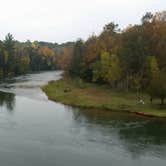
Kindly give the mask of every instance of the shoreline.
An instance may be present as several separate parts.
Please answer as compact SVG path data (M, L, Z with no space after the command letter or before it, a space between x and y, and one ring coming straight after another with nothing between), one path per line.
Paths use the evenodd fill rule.
M69 104L66 104L62 102L58 101L54 99L52 99L47 96L50 101L51 99L51 101L66 105L67 106L69 106L82 109L93 109L91 110L96 109L94 110L98 109L102 111L110 111L115 112L119 113L117 112L125 113L129 113L134 114L141 117L150 118L166 118L166 116L161 116L150 114L149 114L142 112L137 111L123 110L104 109L95 107L88 107L84 106L86 107L73 105ZM43 92L47 95L44 91Z
M41 87L42 91L47 95L48 99L57 102L70 106L82 108L97 109L116 112L117 111L136 114L136 115L149 118L166 118L166 106L161 106L155 103L152 104L148 103L149 99L145 94L141 94L144 99L146 104L144 105L138 105L137 100L136 94L132 93L127 93L115 92L110 89L108 89L108 87L99 86L95 84L82 82L82 81L67 79L59 79L61 80L54 81L50 81L48 84Z

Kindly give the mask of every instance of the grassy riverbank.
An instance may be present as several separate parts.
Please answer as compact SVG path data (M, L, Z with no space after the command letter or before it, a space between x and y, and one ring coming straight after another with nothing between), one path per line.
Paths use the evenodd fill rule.
M120 92L114 91L109 88L105 86L100 86L95 84L87 83L83 82L79 80L63 79L56 81L51 81L46 85L42 87L42 89L47 95L49 99L55 101L60 102L67 105L82 107L87 108L93 108L102 109L113 110L122 111L141 112L149 115L153 115L162 117L166 117L166 106L163 106L159 105L159 101L153 101L152 105L149 100L149 96L144 94L139 94L139 97L138 95L134 93ZM140 104L139 102L139 98L144 99L142 100L146 103L144 104Z

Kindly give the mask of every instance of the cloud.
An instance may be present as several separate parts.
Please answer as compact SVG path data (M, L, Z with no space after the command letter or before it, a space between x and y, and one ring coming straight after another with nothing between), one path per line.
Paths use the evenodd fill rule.
M6 0L1 2L0 9L0 21L1 25L0 30L0 35L1 39L6 33L10 32L14 35L16 39L20 40L24 40L28 39L33 40L41 40L57 42L62 42L70 40L75 40L80 37L86 39L90 34L94 32L98 34L101 32L103 26L111 21L115 21L116 23L120 24L120 27L124 27L131 23L138 23L143 14L147 11L155 12L161 10L163 10L166 5L166 1L162 0L156 0L158 1L150 0L86 0L26 0L16 0L12 1L10 0Z

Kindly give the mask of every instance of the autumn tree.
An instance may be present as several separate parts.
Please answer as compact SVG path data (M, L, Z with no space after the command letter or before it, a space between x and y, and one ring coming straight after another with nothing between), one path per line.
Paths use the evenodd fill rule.
M60 69L67 71L69 70L70 65L73 52L73 47L66 47L64 48L63 49L63 50L61 54L57 57L57 61L56 62Z
M41 59L40 63L41 61L41 68L40 66L41 70L43 67L47 69L51 69L54 68L56 55L55 56L55 51L54 51L51 49L47 47L43 47L39 48L38 52L39 56L42 56L40 57Z
M39 42L37 41L33 42L29 41L23 42L16 41L12 35L13 34L8 33L6 36L4 41L0 41L0 78L6 77L9 76L15 76L20 74L24 74L30 71L51 70L56 68L56 54L54 49L55 45L56 48L57 44L46 42ZM48 46L49 46L53 47L53 48L49 48Z
M93 73L93 63L95 63L99 58L101 49L100 51L100 49L99 38L98 40L97 36L93 35L91 37L90 36L86 42L85 41L84 48L83 64L84 72L84 79L86 79L88 81L92 81Z

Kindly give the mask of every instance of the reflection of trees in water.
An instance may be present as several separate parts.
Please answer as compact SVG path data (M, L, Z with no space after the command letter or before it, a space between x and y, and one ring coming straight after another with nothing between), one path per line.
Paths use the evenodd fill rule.
M123 146L127 151L131 153L134 158L146 154L152 154L156 156L160 156L160 157L166 153L166 119L149 119L140 117L132 114L120 113L106 111L90 110L81 110L77 109L72 112L74 113L73 114L74 118L77 123L86 123L93 124L95 130L97 125L98 126L102 126L101 128L97 128L102 135L109 135L111 139L112 138L116 138L119 140L119 144L123 145ZM115 132L112 132L116 130L118 137L114 137Z
M164 119L152 119L143 125L137 125L119 130L119 133L120 139L124 141L124 144L127 150L131 152L132 152L133 157L137 157L138 155L142 155L146 153L147 152L152 154L153 153L156 155L161 157L163 155L165 158L164 154L166 153L166 120Z
M14 109L15 105L15 95L10 93L2 92L0 92L0 106L6 106L7 110L12 111Z

